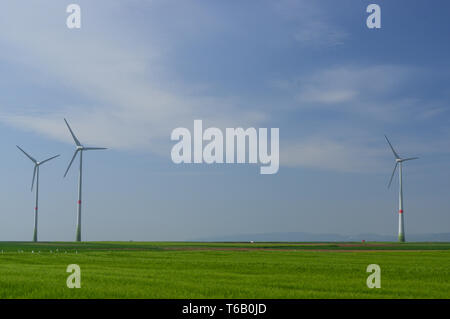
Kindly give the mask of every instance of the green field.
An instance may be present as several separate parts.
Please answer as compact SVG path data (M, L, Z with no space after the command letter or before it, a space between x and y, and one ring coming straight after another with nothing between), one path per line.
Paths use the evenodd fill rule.
M450 243L248 243L124 242L98 242L76 243L58 242L46 243L0 242L0 298L446 298L450 298ZM381 289L369 289L366 285L367 276L366 267L370 264L378 264L381 268ZM66 269L69 264L78 264L81 268L81 289L69 289L66 285L67 274Z

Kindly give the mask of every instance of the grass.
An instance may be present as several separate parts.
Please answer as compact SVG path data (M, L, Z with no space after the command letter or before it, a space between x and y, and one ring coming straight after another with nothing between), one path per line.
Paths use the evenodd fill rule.
M450 298L450 243L445 243L259 243L212 243L158 242L149 243L131 242L43 243L1 242L0 251L0 298L212 298ZM381 268L381 289L369 289L366 285L367 276L366 267L370 264L378 264ZM78 264L81 268L81 289L69 289L66 285L67 274L66 269L69 264Z

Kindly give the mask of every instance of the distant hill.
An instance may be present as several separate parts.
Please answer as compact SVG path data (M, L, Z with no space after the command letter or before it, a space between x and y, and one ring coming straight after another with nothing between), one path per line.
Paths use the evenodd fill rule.
M391 235L369 234L348 235L332 234L318 234L303 232L280 232L278 233L241 234L237 235L219 236L192 239L193 241L197 241L242 242L252 241L267 242L296 242L335 241L339 242L352 241L360 241L364 240L369 241L397 241L397 236ZM450 233L432 233L428 234L411 234L406 236L406 240L410 242L425 242L429 241L438 242L450 242Z

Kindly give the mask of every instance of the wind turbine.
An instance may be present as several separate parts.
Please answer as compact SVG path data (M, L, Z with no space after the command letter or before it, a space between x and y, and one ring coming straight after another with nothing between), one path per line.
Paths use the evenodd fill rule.
M38 217L38 213L39 185L39 166L55 158L60 156L61 155L57 155L47 159L40 162L36 160L31 156L25 152L22 148L16 145L18 149L24 153L35 165L34 164L34 169L31 187L31 191L33 191L34 183L35 179L36 181L35 202L34 228L33 239L34 242L37 242L37 232Z
M78 203L77 220L76 237L76 241L81 241L81 215L82 193L82 166L83 152L93 150L104 150L107 148L95 147L86 147L81 144L73 132L66 119L64 119L65 122L76 145L76 149L64 175L65 178L69 170L78 153L80 153L79 177L78 194Z
M394 149L387 136L385 134L385 137L394 155L396 163L389 182L388 187L389 188L392 182L397 166L399 167L399 221L398 238L400 242L405 242L404 220L403 199L402 176L402 163L406 161L418 159L418 157L406 158L401 158L398 154Z

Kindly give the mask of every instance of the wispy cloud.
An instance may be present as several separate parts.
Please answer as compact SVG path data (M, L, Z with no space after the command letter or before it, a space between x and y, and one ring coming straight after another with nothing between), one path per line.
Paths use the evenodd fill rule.
M54 27L54 19L49 17L48 9L52 14L56 6L42 7L24 14L18 5L9 7L8 15L2 15L3 24L9 28L0 28L0 41L11 50L1 52L2 58L33 69L34 75L39 78L51 77L59 90L66 90L79 96L85 103L74 105L70 100L64 105L54 105L43 112L41 107L34 108L26 105L11 105L2 107L0 120L12 125L45 134L50 137L70 142L62 121L62 117L68 117L80 133L80 139L93 143L121 149L143 148L162 153L161 146L168 143L171 130L176 127L190 125L195 118L200 118L212 125L220 126L243 125L256 125L265 119L265 114L248 108L244 110L240 108L237 99L232 97L227 98L204 94L195 95L196 84L182 83L165 78L161 69L160 48L148 44L134 43L130 44L119 27L113 22L118 19L113 14L105 22L118 37L120 41L110 41L110 35L98 29L70 31L63 27ZM41 23L35 24L37 18ZM14 32L6 31L14 28Z
M344 65L319 70L290 81L275 82L277 87L291 94L297 111L308 114L314 114L321 119L321 127L309 127L310 133L306 136L294 136L281 147L281 164L288 166L310 167L337 171L354 172L383 171L389 154L384 145L383 134L400 130L397 137L406 153L426 155L448 153L447 149L449 135L441 130L439 135L422 133L421 136L414 133L413 127L419 127L450 110L438 97L432 100L421 95L416 88L425 85L424 80L428 71L414 67L391 65L372 65L366 66ZM334 120L334 116L340 116L339 121Z
M174 127L191 125L194 119L201 118L205 123L219 127L261 126L280 109L273 107L262 111L255 109L241 97L217 95L208 90L208 83L197 83L178 78L170 60L165 58L172 48L166 44L177 39L153 40L151 30L134 30L142 39L137 36L129 38L130 30L123 30L118 14L124 5L103 0L102 27L98 29L93 22L88 30L70 31L60 25L65 22L59 19L64 6L48 2L31 10L22 11L21 2L10 4L0 14L0 58L9 63L19 65L30 71L26 81L44 81L56 91L69 92L78 98L60 104L35 106L24 104L18 95L16 105L1 105L0 121L27 130L38 132L52 138L72 143L62 121L67 116L82 142L120 149L144 149L168 156L170 144L170 132ZM289 136L281 146L281 163L288 166L314 167L342 171L360 171L364 165L351 160L356 157L375 167L381 154L379 147L354 137L381 136L380 125L384 131L389 123L397 123L399 118L408 119L428 120L448 112L448 107L437 101L429 101L416 94L412 80L420 77L424 71L416 67L386 64L364 65L354 63L327 67L321 66L294 79L283 78L277 81L278 87L292 97L296 107L279 116L285 118L296 112L317 113L323 123L334 127L311 127L304 136ZM287 29L293 40L309 47L339 45L349 34L325 18L311 21L314 17L323 16L322 12L308 1L286 1L272 4L285 19L292 19L296 22ZM195 25L195 16L187 20L175 20L199 37L205 32L201 24ZM328 111L344 114L339 124L327 122ZM208 19L208 26L213 19L202 8L201 19ZM220 28L225 29L227 19L222 17ZM173 29L164 34L177 34ZM359 122L360 118L366 119L363 125Z
M416 72L414 68L392 65L374 65L365 66L347 65L327 68L317 71L311 75L295 81L299 91L297 97L300 102L315 102L323 104L335 104L344 102L359 101L367 99L381 99L385 98L390 94L405 86L409 77Z
M313 46L322 48L325 47L330 47L344 44L345 40L349 37L348 33L340 29L340 27L322 22L314 21L310 21L310 23L305 24L294 33L294 39L303 45L309 47Z
M287 92L293 96L297 108L307 111L329 111L345 113L349 116L360 116L383 122L391 122L396 121L400 118L417 120L424 119L439 115L449 109L440 98L430 99L421 95L416 88L427 84L424 79L431 71L412 66L398 65L366 65L346 64L348 65L333 66L319 69L309 74L303 75L291 80L281 80L274 82L278 88Z
M289 142L291 143L281 148L281 164L290 167L301 167L321 169L344 172L364 172L379 171L383 169L383 164L386 158L386 149L383 149L380 144L376 146L358 141L354 138L346 139L342 140L330 137L316 136Z
M323 49L344 44L346 39L351 35L341 26L331 21L330 17L320 3L306 0L283 0L272 3L275 9L284 19L292 22L295 26L292 33L292 38L296 41L303 47L311 49Z

